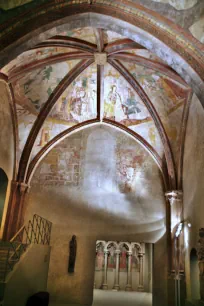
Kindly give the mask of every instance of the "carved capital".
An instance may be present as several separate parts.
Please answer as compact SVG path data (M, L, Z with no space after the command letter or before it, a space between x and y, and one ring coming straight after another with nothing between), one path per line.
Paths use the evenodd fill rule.
M28 185L24 183L18 183L19 187L19 188L21 195L27 193L29 190L29 185Z
M120 250L116 250L115 253L116 255L120 255L121 253L121 251Z
M180 190L171 190L173 191L169 191L165 193L166 198L169 200L170 204L171 205L172 205L176 202L181 202L183 198L183 192Z
M132 256L132 251L127 251L127 256Z

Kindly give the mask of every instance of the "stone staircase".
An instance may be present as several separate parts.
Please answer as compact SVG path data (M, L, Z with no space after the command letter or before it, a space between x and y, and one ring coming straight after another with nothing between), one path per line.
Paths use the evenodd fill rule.
M6 277L7 267L7 263L8 257L10 246L8 244L2 243L0 241L0 304L3 299L4 291L5 284L4 281Z

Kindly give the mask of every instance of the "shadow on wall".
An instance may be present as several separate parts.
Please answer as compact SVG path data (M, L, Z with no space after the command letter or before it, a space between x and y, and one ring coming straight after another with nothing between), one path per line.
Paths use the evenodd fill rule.
M195 249L192 249L190 255L190 267L191 285L191 296L192 300L199 300L200 298L200 288L199 273L198 260L197 253Z
M7 189L8 183L8 179L6 174L3 170L3 169L0 168L0 228L1 226L2 219L4 207L6 196Z

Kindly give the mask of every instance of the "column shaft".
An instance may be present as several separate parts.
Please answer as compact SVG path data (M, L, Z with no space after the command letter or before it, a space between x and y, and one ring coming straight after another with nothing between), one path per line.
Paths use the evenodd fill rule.
M126 291L132 291L132 253L130 252L127 253L128 257L128 269L127 280Z
M138 291L142 292L143 290L144 292L143 274L143 254L139 254L140 269L139 274L139 282Z
M104 253L104 272L103 281L102 288L103 290L107 290L108 289L107 278L107 271L108 257L108 253L106 250Z
M113 289L114 290L118 291L119 289L120 291L119 280L119 272L120 256L120 251L116 251L116 262L115 277L115 283Z

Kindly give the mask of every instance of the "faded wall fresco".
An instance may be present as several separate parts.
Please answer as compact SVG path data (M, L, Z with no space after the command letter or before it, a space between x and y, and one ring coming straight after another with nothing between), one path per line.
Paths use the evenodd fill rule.
M7 86L2 82L0 82L0 166L5 172L8 178L12 180L13 173L14 159L14 144L13 131L11 114L9 105L11 101L10 100L9 92Z
M52 149L39 165L33 178L32 184L41 188L57 188L66 186L67 193L78 201L87 202L90 207L92 206L102 210L107 209L118 214L127 214L130 219L136 218L137 222L143 222L161 220L164 216L164 208L158 197L158 189L163 193L161 189L161 181L158 168L152 159L144 149L134 140L122 133L107 127L102 126L89 128L68 138ZM129 205L134 205L139 201L152 212L147 216L142 214L143 208L136 216L134 211L129 211ZM151 205L152 198L158 198L157 208ZM155 181L154 185L150 184L151 180ZM158 214L158 204L161 208ZM104 197L106 197L106 203L104 203Z

